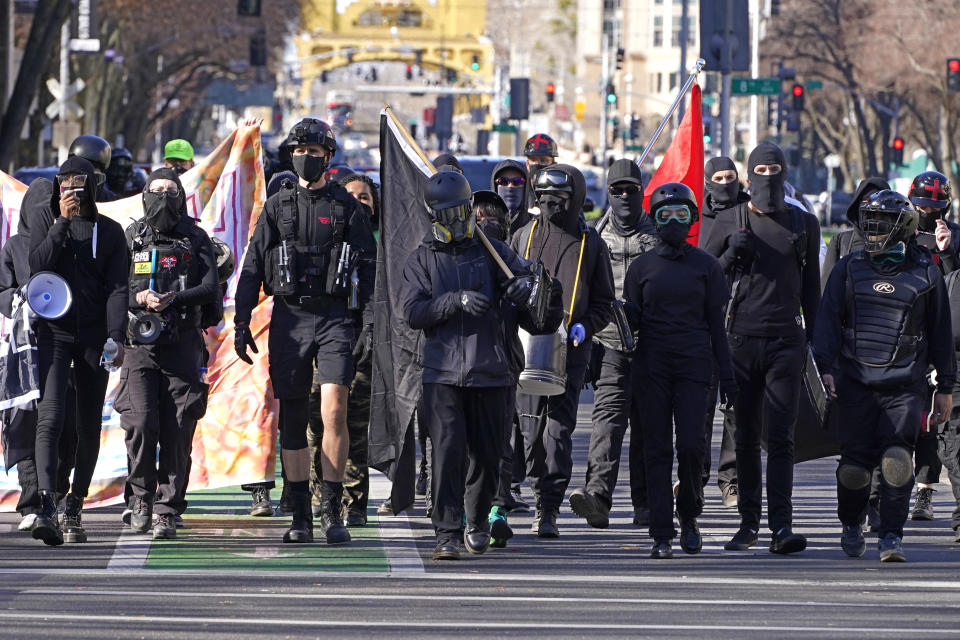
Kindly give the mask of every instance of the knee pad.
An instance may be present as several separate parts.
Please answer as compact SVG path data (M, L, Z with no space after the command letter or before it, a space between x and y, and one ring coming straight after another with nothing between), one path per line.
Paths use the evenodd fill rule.
M852 490L860 490L868 486L871 480L871 470L857 465L846 463L841 463L837 470L837 477L839 484L845 488Z
M890 486L898 488L906 485L913 479L913 457L911 452L907 448L900 446L892 446L884 451L881 458L881 473L884 479Z

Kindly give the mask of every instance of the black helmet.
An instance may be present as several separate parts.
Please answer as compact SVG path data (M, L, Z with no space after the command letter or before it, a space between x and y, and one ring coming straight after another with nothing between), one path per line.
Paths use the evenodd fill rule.
M537 172L534 184L534 191L537 195L548 193L556 193L561 192L573 195L574 191L574 181L572 176L566 172L555 169L553 166L548 166Z
M649 205L650 215L659 226L667 221L659 221L656 214L659 210L671 207L686 207L691 215L689 224L696 222L699 216L696 197L692 189L684 183L675 182L662 184L656 188L650 196Z
M94 135L84 134L76 138L71 144L69 150L69 156L78 156L86 159L91 162L98 171L105 173L111 161L111 145L104 139Z
M557 157L558 153L558 148L556 143L548 134L538 133L527 140L524 147L523 156L546 156Z
M133 159L131 153L126 149L122 147L117 147L112 149L111 158L110 163L106 172L109 176L126 176L133 170Z
M285 146L292 151L296 146L305 145L320 145L332 154L336 153L337 145L333 132L328 124L315 118L304 118L292 127L285 142Z
M235 269L235 257L229 246L222 240L216 237L211 237L217 266L217 270L218 282L222 284L228 281Z
M920 216L905 196L893 190L882 190L871 195L859 208L859 221L861 234L865 243L864 250L870 254L882 253L899 242L908 240L916 232Z
M451 171L441 171L430 177L424 189L424 203L431 221L433 235L439 241L445 243L456 242L473 237L475 218L471 205L472 193L468 180L461 174Z
M931 213L919 212L919 227L922 231L933 233L936 229L936 220L944 217L948 212L952 202L952 191L947 177L942 173L935 171L925 171L916 176L911 185L908 195L910 202L917 207L931 207L937 210Z

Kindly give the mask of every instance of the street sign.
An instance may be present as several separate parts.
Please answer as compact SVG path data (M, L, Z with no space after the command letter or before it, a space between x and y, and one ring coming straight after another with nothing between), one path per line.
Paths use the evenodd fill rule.
M702 104L707 105L712 105L717 103L717 98L713 95L702 95Z
M625 151L638 151L642 152L645 149L644 145L626 145L624 148Z
M774 77L762 77L758 78L742 77L735 77L732 79L731 90L732 95L779 95L781 92L781 82L780 78Z
M514 125L507 123L500 123L492 126L491 130L495 132L504 133L516 133L518 129Z
M811 80L806 82L806 88L808 91L823 90L823 82L819 80Z
M53 123L52 130L52 143L54 147L68 147L72 141L81 134L80 122L74 120L60 121L58 120Z
M82 79L78 78L68 86L67 94L64 98L59 81L54 78L48 78L46 82L46 86L55 99L45 110L45 114L49 119L53 119L58 116L60 105L62 100L66 100L66 107L67 113L70 118L79 120L83 117L84 111L72 98L85 88L85 83Z

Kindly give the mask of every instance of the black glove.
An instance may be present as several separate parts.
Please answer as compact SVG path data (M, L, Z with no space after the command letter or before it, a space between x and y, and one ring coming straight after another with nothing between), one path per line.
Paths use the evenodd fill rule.
M372 330L372 324L365 324L361 330L356 344L352 353L356 367L358 367L367 363L372 355L372 341L373 337Z
M753 258L756 252L754 236L749 230L741 229L730 236L728 249L736 259L743 263L749 263Z
M259 353L258 349L248 326L244 323L235 325L235 333L234 346L237 356L246 363L252 365L253 363L252 359L248 356L247 351L248 346L252 349L253 353Z
M488 297L481 292L470 290L460 290L459 295L461 308L468 314L476 316L481 316L489 310L490 306L490 301Z
M534 280L533 276L529 275L520 275L509 280L505 293L506 298L518 306L526 307L533 286Z
M734 406L738 392L738 388L736 382L733 380L728 380L719 382L719 400L723 410L732 410Z

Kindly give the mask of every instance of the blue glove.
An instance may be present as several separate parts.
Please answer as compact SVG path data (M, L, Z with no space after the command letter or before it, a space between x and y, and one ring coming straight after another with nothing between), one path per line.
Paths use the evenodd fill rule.
M576 323L569 329L569 338L575 347L584 342L586 335L584 326L580 323Z

